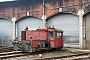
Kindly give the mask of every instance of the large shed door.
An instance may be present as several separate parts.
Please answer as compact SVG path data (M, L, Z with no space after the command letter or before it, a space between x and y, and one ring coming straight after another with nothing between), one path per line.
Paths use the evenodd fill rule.
M70 43L68 44L73 43L79 43L79 17L75 15L71 14L63 13L59 14L53 16L47 20L48 24L46 24L50 27L52 25L54 25L55 28L59 28L64 31L64 43L66 44ZM69 44L69 46L70 46L70 45Z
M16 32L17 32L16 35L17 35L19 40L21 40L21 31L25 29L26 26L28 26L29 30L36 30L38 28L43 26L43 21L41 19L33 17L26 17L16 22L16 29L17 27Z
M4 19L0 19L0 47L1 45L8 46L12 46L12 22L8 20Z
M90 13L88 13L85 18L86 18L86 49L90 49Z

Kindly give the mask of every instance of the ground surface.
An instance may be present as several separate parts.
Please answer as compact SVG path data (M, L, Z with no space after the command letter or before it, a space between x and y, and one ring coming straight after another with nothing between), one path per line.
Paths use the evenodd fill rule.
M14 57L11 58L3 59L4 60L31 60L40 59L39 57L38 59L38 54L42 54L42 56L41 58L45 58L56 57L67 55L75 54L79 53L83 53L81 52L77 49L76 50L74 49L68 48L64 48L60 50L49 51L45 51L42 53L41 52L37 54L33 53L35 54L31 54L27 56L17 57L12 58Z

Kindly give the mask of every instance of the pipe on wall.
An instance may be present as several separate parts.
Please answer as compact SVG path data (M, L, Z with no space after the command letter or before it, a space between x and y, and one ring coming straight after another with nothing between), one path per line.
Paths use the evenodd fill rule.
M81 9L78 11L79 19L79 48L82 49L83 49L83 41L84 43L83 38L83 17L84 11L85 10Z
M12 39L16 38L15 37L15 24L16 18L14 16L12 19L13 25L12 23L12 28L13 32L12 30L12 36L13 34Z

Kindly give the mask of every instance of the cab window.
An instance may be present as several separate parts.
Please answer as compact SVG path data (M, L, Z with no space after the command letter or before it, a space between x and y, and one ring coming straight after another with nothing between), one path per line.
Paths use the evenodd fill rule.
M62 34L63 33L55 32L55 38L61 38Z
M49 31L48 34L49 37L53 37L53 31Z

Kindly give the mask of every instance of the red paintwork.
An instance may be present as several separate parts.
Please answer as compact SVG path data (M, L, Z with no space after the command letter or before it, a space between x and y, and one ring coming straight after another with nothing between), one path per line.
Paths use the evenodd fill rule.
M26 31L21 31L22 34L20 35L22 36L21 39L22 40L26 40Z
M63 31L59 29L52 28L48 28L46 27L44 28L40 28L36 30L30 30L26 29L26 30L22 32L22 38L20 39L24 40L33 41L33 42L32 46L35 47L37 47L38 43L38 41L42 41L49 40L50 42L50 48L56 48L63 47ZM55 35L55 31L59 31L57 32L62 33L62 37L60 38L56 38ZM53 35L54 33L53 37L49 37L48 35L49 31L53 31ZM31 36L33 38L28 37Z
M50 44L51 48L58 48L63 46L63 42L60 38L60 40L56 39L58 40L54 40L50 41Z
M32 36L32 40L47 40L47 36L48 36L46 31L34 30L30 30L32 31L29 30L27 31L26 32L26 40L30 40L29 35Z
M32 42L32 47L35 48L37 47L37 42L35 41Z

